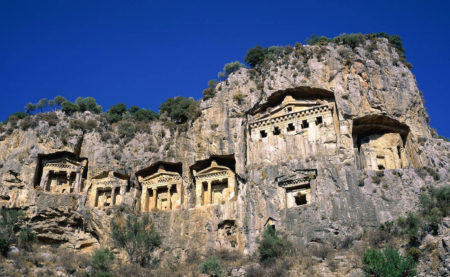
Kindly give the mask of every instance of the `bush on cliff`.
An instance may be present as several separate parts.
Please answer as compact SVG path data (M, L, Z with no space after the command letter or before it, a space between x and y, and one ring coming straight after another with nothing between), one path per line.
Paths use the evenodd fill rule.
M258 249L260 261L266 263L270 263L274 262L277 258L281 257L288 253L292 248L292 243L286 239L278 236L278 232L270 226L268 225L264 231L261 239L257 239L257 243L259 244Z
M412 256L406 257L402 256L398 251L391 247L388 247L381 251L373 249L368 249L364 254L362 259L363 265L363 270L367 277L371 276L376 277L383 277L387 276L392 277L403 277L414 276L416 275L415 266L416 266Z
M111 223L111 236L114 246L125 251L130 262L138 263L142 266L147 265L151 258L151 252L161 245L163 236L157 231L148 216L139 217L134 215L128 215L124 221L119 219L113 219Z
M174 121L177 123L184 123L189 117L188 112L191 106L195 107L197 102L192 98L181 97L179 96L174 98L168 98L165 102L161 104L160 109L160 114L166 113L168 117L170 117L172 121Z
M220 263L215 256L208 258L206 261L199 265L199 269L200 273L205 274L207 274L211 276L223 276L222 267Z
M102 250L97 250L93 255L92 257L91 264L93 270L94 276L101 277L110 277L115 276L111 273L110 272L110 268L112 263L115 258L115 255L107 248L106 248Z

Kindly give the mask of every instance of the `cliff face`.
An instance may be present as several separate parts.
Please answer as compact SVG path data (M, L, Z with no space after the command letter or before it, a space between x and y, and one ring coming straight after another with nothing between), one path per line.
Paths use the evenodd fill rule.
M174 128L160 121L147 124L148 131L139 133L132 139L120 139L116 127L103 123L99 117L88 112L68 117L57 111L59 121L54 127L43 121L26 131L18 128L0 134L0 201L2 206L24 209L27 213L27 221L42 242L88 251L108 243L110 218L118 211L148 211L159 231L164 234L164 251L184 255L187 250L223 247L242 250L249 255L257 249L256 239L267 224L273 225L297 245L343 240L347 237L360 238L365 228L378 226L382 222L394 220L407 211L415 209L421 188L446 184L448 179L450 143L432 138L425 109L413 73L398 61L398 55L385 39L377 41L377 49L370 52L363 47L352 49L347 46L303 46L263 66L259 71L242 68L217 85L214 98L200 102L201 116L182 127ZM149 187L156 185L147 177L159 171L154 165L159 160L167 172L177 172L181 178L180 183L163 191L143 190L146 180ZM64 161L62 153L66 153L74 169L63 178L68 191L57 190L58 181L42 186L46 170L55 174L62 169L51 169L51 164ZM90 119L98 121L97 129L85 132L71 129L69 122L76 119L86 121ZM232 177L214 179L207 171L219 172L220 167L227 167ZM440 178L433 178L423 167L432 169ZM108 187L108 182L113 183L123 181L123 186ZM225 183L235 179L234 188ZM71 191L75 184L79 184L79 190ZM197 181L204 177L212 182ZM216 161L218 168L210 167Z

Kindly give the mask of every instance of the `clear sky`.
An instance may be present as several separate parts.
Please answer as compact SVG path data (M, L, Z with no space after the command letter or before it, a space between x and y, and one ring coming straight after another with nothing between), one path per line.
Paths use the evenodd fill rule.
M296 44L313 34L333 37L343 33L369 33L382 31L402 36L407 60L413 64L419 87L424 93L432 127L437 128L440 135L450 137L447 109L450 102L450 94L447 84L450 71L450 30L449 1L352 1L177 1L47 1L0 1L0 120L5 120L10 113L22 110L27 102L37 102L42 98L52 99L61 94L73 102L77 96L93 96L105 111L112 105L121 102L158 111L159 105L169 97L182 96L191 96L197 99L201 98L203 89L207 87L207 81L216 77L226 63L237 60L242 61L248 49L258 44L263 46Z

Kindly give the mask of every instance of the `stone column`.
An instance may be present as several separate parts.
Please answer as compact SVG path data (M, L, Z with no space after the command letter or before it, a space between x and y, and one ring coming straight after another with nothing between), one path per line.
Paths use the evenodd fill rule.
M44 171L41 179L40 186L45 192L47 181L48 183L49 171L48 169L44 169Z
M73 190L74 193L78 193L79 191L81 179L81 170L82 169L78 168L77 167L76 174L75 182ZM70 179L70 171L68 171L68 175Z
M200 207L202 205L203 199L203 182L202 184L201 180L196 179L195 182L195 194L197 198L195 205L196 207Z
M116 205L115 200L115 196L116 186L112 186L111 197L112 199L111 200L112 206Z
M229 199L225 199L228 201L234 197L235 196L236 186L236 179L234 175L233 173L233 175L228 177L228 183Z
M156 204L157 206L157 188L152 188L153 192L153 196L151 197L150 202L149 211L153 210L151 209L155 209L157 208Z
M143 187L143 189L141 197L141 212L147 212L146 209L147 208L149 203L148 202L148 189L145 187Z
M307 121L309 125L308 137L309 141L316 141L317 136L316 119L314 118L312 119L308 119Z
M172 185L168 185L167 188L168 188L167 199L167 210L171 210L171 189Z
M207 199L207 203L205 204L210 204L212 203L211 199L212 200L211 182L213 181L209 180L207 181L208 185L208 190Z

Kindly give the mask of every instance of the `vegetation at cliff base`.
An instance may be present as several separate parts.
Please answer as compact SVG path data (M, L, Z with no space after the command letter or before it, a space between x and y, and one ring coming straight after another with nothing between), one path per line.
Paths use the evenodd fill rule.
M363 270L366 274L367 277L373 276L374 277L403 277L414 276L416 275L415 266L415 262L411 256L406 257L402 256L399 252L391 247L388 247L383 250L379 251L375 249L368 249L364 254L362 259L363 263Z

